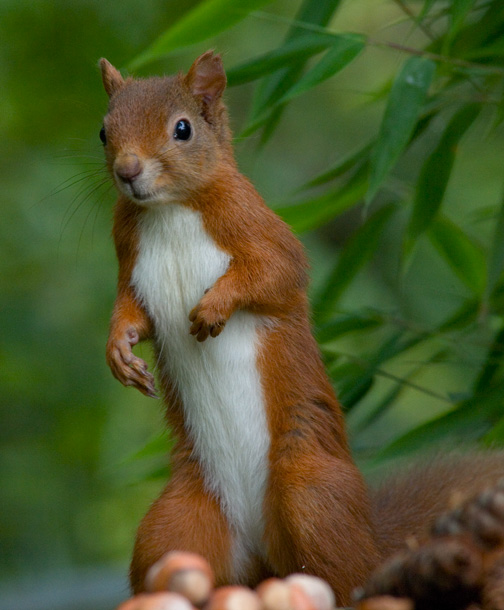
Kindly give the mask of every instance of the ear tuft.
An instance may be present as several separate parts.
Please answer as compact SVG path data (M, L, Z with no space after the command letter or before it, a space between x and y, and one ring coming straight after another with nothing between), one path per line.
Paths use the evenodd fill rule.
M214 55L213 50L209 50L196 59L189 70L185 78L185 82L191 91L193 95L200 97L206 105L210 105L221 97L226 85L226 77L221 57L220 55Z
M100 58L99 64L101 71L103 83L105 90L109 97L110 97L120 89L121 89L124 84L124 80L119 71L109 62L104 58Z

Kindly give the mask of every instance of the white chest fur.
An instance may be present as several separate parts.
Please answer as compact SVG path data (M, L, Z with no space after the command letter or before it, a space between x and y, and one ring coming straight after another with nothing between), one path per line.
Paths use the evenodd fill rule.
M200 343L189 332L188 314L217 279L226 272L230 259L229 255L219 249L204 229L200 214L178 204L169 204L147 210L143 215L139 229L139 252L132 279L133 285L153 319L166 373L175 384L181 397L188 429L194 442L195 452L204 470L207 488L219 497L223 510L235 533L235 562L238 573L251 552L259 553L263 528L262 507L267 476L267 456L270 442L259 374L256 363L259 317L246 312L235 312L220 335Z

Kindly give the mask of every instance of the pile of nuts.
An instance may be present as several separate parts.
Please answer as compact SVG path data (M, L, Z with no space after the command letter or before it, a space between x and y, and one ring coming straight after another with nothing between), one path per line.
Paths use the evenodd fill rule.
M319 578L303 574L294 574L284 579L271 578L261 583L255 590L242 586L227 586L214 588L214 577L208 562L200 556L192 553L174 551L167 554L151 567L146 578L146 592L133 597L122 603L116 610L194 610L199 607L208 610L334 610L335 604L334 594L327 583Z

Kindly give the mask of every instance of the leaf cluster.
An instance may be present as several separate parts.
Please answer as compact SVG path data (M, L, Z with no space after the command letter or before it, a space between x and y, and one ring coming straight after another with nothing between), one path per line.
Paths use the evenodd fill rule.
M364 32L339 31L333 28L344 3L339 0L304 0L296 13L285 18L290 28L275 48L228 69L230 87L255 83L248 120L240 136L260 134L260 150L273 137L285 111L298 97L310 93L359 59L364 50L369 54L380 48L396 54L399 64L395 73L375 95L372 103L383 106L380 125L368 140L309 180L275 210L300 234L316 231L323 234L352 209L358 211L354 228L313 297L314 326L326 363L347 413L357 451L391 457L437 443L476 442L501 445L504 440L504 315L504 200L487 207L485 236L478 235L478 222L464 222L446 206L447 195L464 143L472 138L482 142L498 131L504 118L504 4L499 0L398 0L394 3L418 44L410 47L394 40L376 40ZM346 296L358 287L362 274L374 274L382 252L393 239L395 246L394 290L398 294L428 248L430 265L443 267L448 282L460 287L448 316L418 326L398 305L377 304L348 308ZM268 4L267 0L202 0L129 64L134 69L184 46L205 41ZM374 435L412 392L438 400L439 410L429 419L408 424L402 434ZM441 364L461 361L461 346L475 346L470 371L459 375L459 390L454 392L437 377L434 389L423 382L426 375ZM397 372L397 360L413 362L406 374ZM368 346L351 355L348 345ZM408 162L412 172L401 171Z

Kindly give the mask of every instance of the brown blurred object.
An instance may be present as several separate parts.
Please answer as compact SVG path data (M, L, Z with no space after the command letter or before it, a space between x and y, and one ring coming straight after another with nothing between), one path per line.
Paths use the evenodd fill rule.
M431 538L423 545L397 554L372 575L363 589L362 596L366 599L359 604L359 610L371 610L369 603L378 596L391 596L411 599L414 610L464 610L474 605L487 610L504 610L504 481L465 501L435 521L431 533Z
M278 578L271 578L261 583L257 588L257 593L263 604L264 610L319 610L314 604L312 600L302 587L297 584L293 584Z
M205 610L262 610L262 603L257 593L249 588L241 586L225 586L214 591Z
M146 590L152 592L165 590L175 592L185 596L194 606L202 606L207 602L214 585L214 578L213 573L207 561L199 555L187 552L173 551L165 555L151 567L146 577Z
M335 605L335 597L333 592L327 582L315 576L302 573L297 573L287 577L285 581L291 589L294 587L300 588L308 597L316 610L332 610Z
M194 610L192 604L184 597L176 593L168 592L159 592L155 593L144 593L131 598L122 603L116 610Z
M413 610L413 603L410 599L387 596L380 596L378 597L374 597L364 600L358 604L356 610Z

